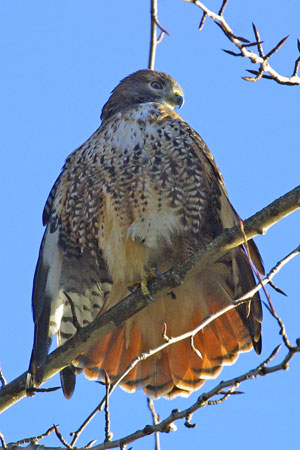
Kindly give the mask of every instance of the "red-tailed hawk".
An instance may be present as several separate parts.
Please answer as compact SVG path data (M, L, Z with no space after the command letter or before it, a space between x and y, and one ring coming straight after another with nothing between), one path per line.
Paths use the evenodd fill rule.
M33 311L35 326L34 343L29 371L33 384L40 384L51 337L56 334L59 347L76 332L68 296L72 299L78 321L83 327L128 295L128 287L134 282L145 280L154 267L162 273L185 259L211 241L225 229L238 224L238 216L229 202L222 177L212 155L199 135L174 111L174 107L183 105L183 90L168 74L150 70L140 70L124 79L113 91L102 111L100 128L80 147L69 156L49 195L43 214L43 222L46 226L34 279L33 298ZM92 347L87 345L86 352L61 372L62 385L67 398L72 394L75 383L75 365L81 367L89 378L103 378L105 370L112 381L139 354L163 343L163 325L167 324L168 336L176 336L193 329L208 315L217 311L251 289L255 284L251 267L243 249L239 247L231 251L220 260L196 274L168 295L157 295L154 301ZM193 350L189 338L171 346L137 365L120 384L130 393L142 386L147 395L172 397L178 395L188 395L203 384L205 379L216 378L224 365L232 364L240 353L254 348L258 354L261 349L261 303L257 293L253 302L244 304L220 317L195 336ZM262 271L261 261L254 243L250 242L252 257Z

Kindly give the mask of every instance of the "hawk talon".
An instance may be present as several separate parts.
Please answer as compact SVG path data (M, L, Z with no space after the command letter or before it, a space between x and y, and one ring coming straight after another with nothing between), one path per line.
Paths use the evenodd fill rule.
M128 290L132 293L136 291L139 287L141 287L142 295L152 302L154 302L155 301L150 292L147 285L147 278L146 278L139 282L133 282L129 285L127 287Z
M140 284L142 292L144 296L144 297L148 298L151 302L153 302L155 301L150 292L147 285L147 280L145 277L141 282Z
M144 277L141 281L135 282L130 283L127 287L127 288L130 292L134 292L137 288L141 287L142 292L144 296L144 297L148 298L151 302L155 301L148 288L147 283L150 279L158 278L165 281L167 279L166 278L160 271L157 267L154 267L149 270L149 275L148 277Z

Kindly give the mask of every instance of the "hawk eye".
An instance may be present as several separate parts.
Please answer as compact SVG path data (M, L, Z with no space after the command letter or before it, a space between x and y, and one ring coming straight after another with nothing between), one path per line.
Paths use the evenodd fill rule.
M159 90L163 89L163 88L162 84L158 81L154 81L150 83L151 87L152 87L157 90Z

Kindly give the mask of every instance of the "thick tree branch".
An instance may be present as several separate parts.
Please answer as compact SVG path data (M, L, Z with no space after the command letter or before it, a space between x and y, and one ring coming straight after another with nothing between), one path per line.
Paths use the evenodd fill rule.
M91 345L118 327L124 321L146 307L149 301L144 297L140 290L131 294L96 320L81 330L63 346L57 349L48 356L43 381L44 382L53 376L85 350L87 341ZM244 242L244 236L239 227L234 227L227 230L208 245L182 263L166 272L165 280L155 279L149 283L149 288L152 294L165 293L179 285L192 274L217 260L230 250ZM289 214L299 208L300 186L279 198L244 222L244 231L248 240L259 234L264 234L270 227ZM26 395L25 387L27 372L0 389L0 413L8 408Z

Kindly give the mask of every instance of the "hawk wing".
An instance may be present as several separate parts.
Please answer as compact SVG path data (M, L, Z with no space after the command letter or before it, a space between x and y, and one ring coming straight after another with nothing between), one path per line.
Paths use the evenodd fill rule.
M87 247L82 248L78 239L74 238L62 225L62 217L67 213L65 209L67 201L72 197L73 207L69 213L76 211L76 205L83 190L77 177L78 173L82 171L79 154L75 152L68 159L61 174L56 181L48 197L43 214L43 223L46 227L40 249L34 280L32 303L35 328L34 333L34 344L30 363L27 387L41 383L43 376L43 369L53 335L57 334L57 344L61 345L76 333L75 320L81 326L85 326L95 318L101 309L110 286L110 281L107 275L107 270L100 251L96 252L91 250ZM61 380L64 393L67 398L71 397L75 384L75 370L72 365L61 371ZM75 319L72 311L71 302L75 313Z
M236 211L232 205L228 197L223 177L218 167L212 154L203 140L199 134L185 123L187 130L191 137L195 142L196 147L199 151L199 158L201 154L201 152L206 159L207 166L210 166L210 170L212 171L215 183L219 184L220 188L222 194L221 195L224 200L223 210L229 211L229 217L235 217L236 221L228 221L233 224L230 226L240 225L240 218ZM258 249L253 239L248 241L248 247L250 254L255 266L260 273L264 275L264 267L262 259ZM223 223L224 228L226 228L226 220L224 220Z
M183 126L195 144L195 149L204 167L206 167L205 172L210 179L211 185L211 192L218 192L218 195L220 204L219 213L221 220L223 229L235 226L241 226L241 220L239 216L229 200L226 189L223 177L216 163L212 154L199 134L186 123ZM237 309L240 313L243 320L250 331L254 348L259 354L261 351L261 327L262 315L261 306L258 295L257 297L258 301L242 304ZM246 254L244 246L241 246L233 251L234 256L237 267L234 279L237 296L240 296L251 289L251 287L255 282L252 269ZM252 239L247 242L247 246L252 260L259 273L264 274L263 261L255 243Z

